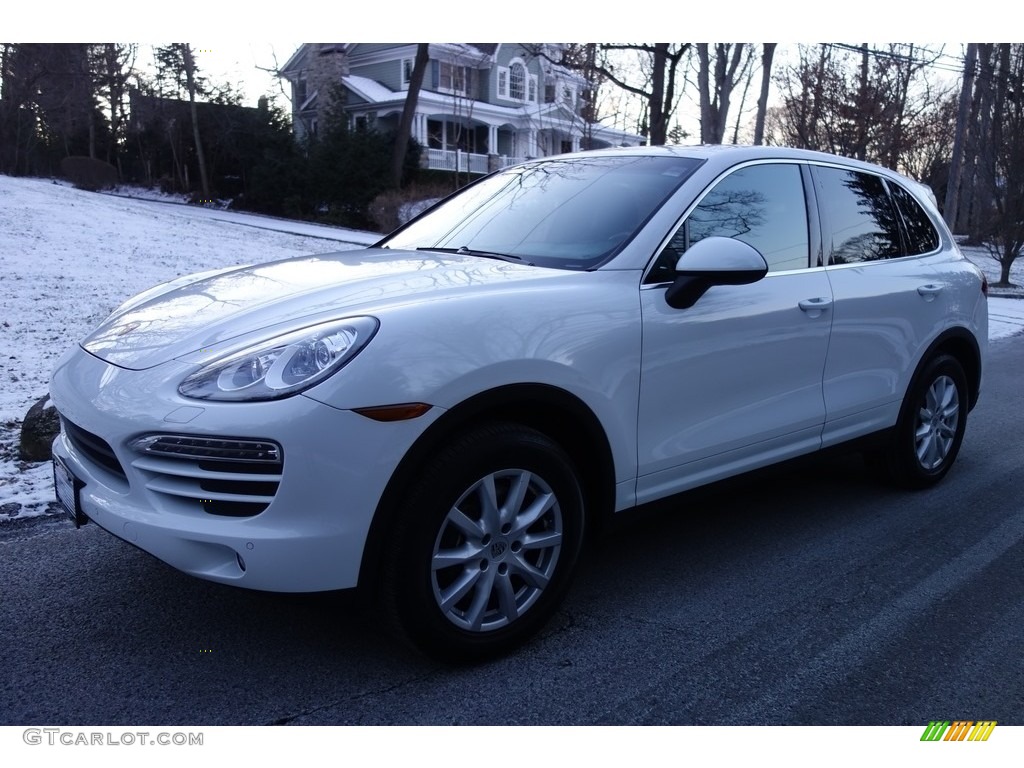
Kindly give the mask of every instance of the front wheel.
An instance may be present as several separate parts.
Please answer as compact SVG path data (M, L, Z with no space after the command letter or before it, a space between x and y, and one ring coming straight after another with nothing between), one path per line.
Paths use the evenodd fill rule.
M581 547L584 523L583 496L570 457L544 434L517 424L494 424L463 435L431 461L407 495L393 537L383 583L383 595L394 625L418 648L432 656L451 661L473 661L500 654L525 641L548 620L566 592Z
M935 484L945 476L957 457L965 430L968 404L968 394L966 378L961 364L952 355L940 354L925 364L906 395L898 424L888 446L875 460L886 469L891 479L903 486L914 488L924 488Z

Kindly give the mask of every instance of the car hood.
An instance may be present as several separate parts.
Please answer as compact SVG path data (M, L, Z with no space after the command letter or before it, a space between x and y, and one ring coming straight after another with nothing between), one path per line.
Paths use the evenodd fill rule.
M195 276L195 280L179 279L144 294L120 307L81 343L93 355L123 368L144 369L187 355L194 361L221 354L241 342L265 338L327 320L372 312L385 305L450 297L455 294L507 282L534 279L565 272L478 257L376 249L369 249L291 259Z

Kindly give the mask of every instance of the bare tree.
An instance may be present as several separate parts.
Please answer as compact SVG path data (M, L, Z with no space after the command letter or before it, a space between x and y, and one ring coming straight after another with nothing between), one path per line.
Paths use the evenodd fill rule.
M949 178L944 203L944 218L951 228L956 226L960 201L960 187L966 139L977 57L977 44L971 43L967 45L964 63L964 69L957 111L955 134L952 152Z
M680 63L692 44L655 43L651 44L605 44L601 46L602 52L635 52L642 60L641 71L646 77L646 81L641 83L627 81L626 74L606 57L595 68L595 72L626 92L642 97L646 106L646 130L640 131L647 134L650 145L661 145L666 143L670 121L675 111L677 95L677 79Z
M979 58L989 63L981 68L976 86L990 92L990 98L985 99L979 126L988 126L988 131L979 135L985 149L978 154L978 182L983 194L978 196L978 233L988 245L990 252L1000 265L1000 278L995 286L1006 287L1013 285L1010 280L1011 268L1024 247L1024 100L1020 96L1024 91L1024 44L1001 44L990 46L979 46ZM990 82L982 84L981 72L989 72Z
M876 50L864 45L823 44L815 47L800 46L798 63L789 67L778 77L782 103L774 114L772 139L782 143L863 159L900 169L918 137L929 130L926 126L939 115L944 92L929 81L929 67L936 55L926 55L914 44L894 44Z
M737 84L738 76L747 48L746 44L715 43L713 47L709 44L699 43L696 47L697 51L698 73L697 72L700 109L700 126L701 142L705 144L718 144L722 143L726 129L732 94Z

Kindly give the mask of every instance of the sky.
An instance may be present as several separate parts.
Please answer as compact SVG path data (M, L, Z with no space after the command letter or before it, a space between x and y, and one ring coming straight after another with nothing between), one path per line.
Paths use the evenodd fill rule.
M883 0L864 0L830 14L816 13L809 17L806 3L795 1L733 0L727 4L684 5L675 0L650 0L637 4L609 3L605 12L583 10L586 6L570 3L544 5L543 13L504 14L497 25L490 14L454 14L432 12L429 6L410 0L389 0L380 18L371 13L349 14L337 6L326 6L326 10L280 6L269 16L214 0L179 0L170 6L141 4L124 0L108 0L99 14L94 7L73 0L49 0L44 18L38 7L27 3L8 3L0 23L0 38L17 42L69 42L123 40L150 42L217 40L219 47L243 48L249 43L307 39L316 32L319 43L332 36L350 41L383 42L454 39L506 42L514 40L583 42L648 38L654 32L675 31L664 36L699 41L715 39L737 41L820 42L841 35L846 40L878 40L881 32L886 40L982 41L1005 37L1001 14L986 12L985 4L974 4L970 14L923 13L919 6Z
M335 6L326 6L319 21L311 6L295 13L276 11L271 17L210 0L180 0L171 6L142 5L124 0L109 0L101 14L77 1L49 0L45 18L29 3L8 4L0 21L0 39L16 42L103 42L113 40L141 43L143 56L151 56L149 45L189 40L197 51L196 61L214 83L230 82L244 92L244 103L252 107L263 93L281 93L280 81L265 70L283 65L304 39L321 42L331 38L360 42L467 40L506 42L514 40L587 42L646 38L655 31L664 31L663 18L677 21L675 38L691 40L774 41L782 43L835 41L837 29L847 41L879 39L879 19L885 19L883 33L887 39L949 41L951 46L970 40L983 41L1003 37L996 14L978 13L957 16L955 24L934 13L923 19L920 10L909 4L895 4L888 0L861 0L855 13L827 19L820 14L806 20L806 5L792 0L772 3L761 0L732 0L726 14L713 4L682 9L677 0L652 0L633 6L610 4L606 13L584 12L578 4L545 7L541 23L536 13L504 16L499 26L484 16L465 14L460 18L429 12L423 4L407 0L389 0L386 15L361 14L358 20Z

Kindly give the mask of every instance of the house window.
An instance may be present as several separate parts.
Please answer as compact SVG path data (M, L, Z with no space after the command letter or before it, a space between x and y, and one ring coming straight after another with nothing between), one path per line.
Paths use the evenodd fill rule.
M498 69L497 78L497 88L498 96L508 98L508 90L509 70L503 67Z
M407 89L411 80L414 63L414 59L403 59L401 62L401 85L403 89Z
M367 114L355 116L352 127L357 131L365 131L374 129L376 121L377 113L375 112L368 112Z
M562 89L562 101L566 104L571 106L575 100L575 96L574 89L567 86Z
M440 62L439 73L439 90L461 94L468 94L468 87L469 75L467 67L446 62Z
M533 75L530 75L528 83L529 87L529 95L528 100L531 102L537 102L537 86L538 84L537 77Z
M545 84L545 97L544 101L549 104L555 102L555 94L556 90L555 85L551 84Z
M526 70L524 65L520 63L513 63L509 69L509 98L522 101L526 100Z

